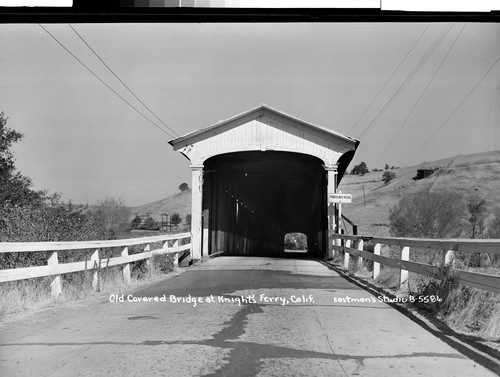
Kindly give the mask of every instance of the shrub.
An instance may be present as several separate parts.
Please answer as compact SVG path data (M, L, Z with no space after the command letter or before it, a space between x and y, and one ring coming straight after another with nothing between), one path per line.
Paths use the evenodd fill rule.
M0 207L0 242L30 242L53 241L77 241L109 239L111 235L97 222L88 209L65 204L61 202L59 196L55 195L42 205L36 205L15 206L6 204ZM0 253L0 268L15 268L42 265L46 264L45 252L33 252L31 253ZM78 259L87 254L86 250L71 252L72 258ZM65 253L61 253L61 262L65 261Z
M396 173L392 171L388 170L386 170L382 175L382 179L385 185L389 184L390 182L391 181L396 178Z
M122 199L110 198L106 198L106 199L99 201L92 212L97 222L109 232L115 233L120 230L129 228L128 224L130 216L130 210Z
M301 233L286 233L284 241L284 245L285 249L294 250L306 250L307 248L307 237L305 234Z
M159 225L157 221L155 221L150 215L145 221L142 227L140 228L147 230L157 230L159 229Z
M131 223L131 228L134 229L138 229L141 223L141 220L139 216L137 214L133 219Z
M179 187L179 189L181 192L185 191L189 189L189 185L186 183L182 183Z
M358 165L357 165L352 169L351 174L356 175L363 175L370 172L369 171L365 162L362 162Z
M466 210L463 199L459 194L451 192L431 193L422 192L403 197L397 205L390 209L390 218L391 236L402 237L431 238L442 238L459 237L463 231L464 219L466 215Z
M172 225L176 226L182 222L182 218L178 213L174 213L171 217L171 219L170 220Z

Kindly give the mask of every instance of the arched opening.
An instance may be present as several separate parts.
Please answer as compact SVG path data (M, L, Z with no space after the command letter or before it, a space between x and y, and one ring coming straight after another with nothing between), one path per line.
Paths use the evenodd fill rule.
M306 237L308 244L305 254L310 257L322 257L325 253L327 221L326 212L326 173L323 167L323 161L313 156L298 153L275 151L252 151L231 153L214 156L204 161L203 176L203 245L208 248L202 254L210 254L220 251L234 255L256 255L285 257L285 234L293 232L303 233Z
M284 249L285 253L293 254L294 253L307 253L308 247L308 239L306 234L298 232L291 232L285 234L284 239Z

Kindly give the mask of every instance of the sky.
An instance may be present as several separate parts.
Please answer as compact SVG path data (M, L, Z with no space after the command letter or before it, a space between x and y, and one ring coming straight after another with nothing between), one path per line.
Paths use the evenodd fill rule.
M62 193L63 200L91 204L108 197L122 198L128 205L135 206L164 198L178 191L178 186L184 182L191 184L189 161L168 144L170 140L263 104L323 127L358 138L361 142L350 168L364 160L370 170L388 165L407 166L452 156L500 149L500 24L489 23L317 23L241 24L71 24L88 45L66 24L42 25L55 39L38 24L0 24L0 109L9 117L8 126L24 134L24 139L14 147L17 168L32 179L35 188ZM161 119L162 124L128 91L92 52L89 45L97 54L143 103ZM148 121L109 89L76 59L77 58L154 124ZM63 44L75 57L69 54L57 41Z

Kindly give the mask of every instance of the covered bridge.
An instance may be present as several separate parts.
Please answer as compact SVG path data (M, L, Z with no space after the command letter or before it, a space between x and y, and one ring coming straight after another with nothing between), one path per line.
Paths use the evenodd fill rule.
M331 130L314 125L266 106L262 105L208 127L193 132L169 142L175 150L180 152L190 160L192 173L192 258L196 259L220 251L235 255L285 256L284 238L287 233L296 232L304 233L307 237L307 255L311 257L323 257L327 251L328 228L332 226L332 217L328 210L328 193L334 193L357 148L359 141Z

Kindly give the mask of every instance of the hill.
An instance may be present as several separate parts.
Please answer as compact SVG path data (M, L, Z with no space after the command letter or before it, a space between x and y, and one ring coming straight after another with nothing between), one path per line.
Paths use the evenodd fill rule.
M493 208L500 205L500 150L467 155L461 155L436 161L425 162L415 166L395 169L396 178L387 185L382 182L382 172L371 172L363 176L355 175L348 175L344 176L339 187L342 192L353 195L353 203L343 205L342 213L358 225L358 233L385 236L389 236L389 209L396 204L404 195L422 191L433 192L447 190L457 192L466 196L476 193L487 200L488 208ZM162 213L172 214L179 213L183 219L191 212L191 190L187 190L155 202L132 208L132 213L149 214L159 221ZM436 169L432 175L423 179L415 180L418 169Z
M430 192L449 191L460 193L466 197L475 193L479 195L485 199L489 209L500 205L500 151L493 151L466 155L461 155L436 161L422 163L412 167L401 168L393 170L396 174L396 178L387 185L382 182L382 172L371 172L363 176L353 175L344 176L339 187L342 192L353 195L353 203L343 205L342 213L358 225L358 233L385 236L389 236L389 209L396 204L404 195L422 191ZM432 175L423 179L415 180L418 169L436 169ZM363 188L365 194L363 198Z
M160 221L162 213L166 213L170 216L177 212L182 218L183 224L185 221L186 215L191 213L191 189L189 189L172 195L166 198L154 202L131 208L132 215L137 214L141 215L149 213L155 220Z

